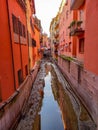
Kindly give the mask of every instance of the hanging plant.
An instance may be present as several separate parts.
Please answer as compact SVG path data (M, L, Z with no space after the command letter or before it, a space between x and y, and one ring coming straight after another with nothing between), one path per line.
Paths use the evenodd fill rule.
M74 21L71 22L70 26L74 26L76 23L75 19Z
M84 21L77 21L77 26L80 26L83 22Z

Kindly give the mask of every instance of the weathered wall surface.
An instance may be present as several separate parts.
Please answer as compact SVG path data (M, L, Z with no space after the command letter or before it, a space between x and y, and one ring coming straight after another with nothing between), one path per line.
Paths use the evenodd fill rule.
M84 69L84 68L75 62L71 61L68 61L63 59L59 57L58 60L58 64L60 68L69 81L71 83L74 90L83 102L88 110L91 114L96 124L98 125L98 95L97 97L98 93L98 76L95 75L85 70Z
M24 102L25 104L29 96L30 92L32 88L32 85L36 77L39 67L39 65L36 65L31 75L28 75L24 82L21 85L13 95L7 100L0 104L0 130L7 130L11 129L11 126L14 125L15 122L19 115L21 115L21 111L23 108Z

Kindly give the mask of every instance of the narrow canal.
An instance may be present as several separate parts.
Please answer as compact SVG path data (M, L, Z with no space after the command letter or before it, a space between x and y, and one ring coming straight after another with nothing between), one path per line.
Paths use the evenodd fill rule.
M44 97L42 107L40 113L41 120L40 118L41 126L41 130L64 130L61 118L61 115L60 110L58 106L57 101L55 101L52 91L51 86L51 74L49 71L45 78L45 84L44 93Z
M85 108L84 107L74 93L71 88L68 84L59 70L56 65L50 62L46 62L44 59L41 64L41 67L34 84L29 99L22 116L17 128L17 130L96 130L95 125L92 119Z

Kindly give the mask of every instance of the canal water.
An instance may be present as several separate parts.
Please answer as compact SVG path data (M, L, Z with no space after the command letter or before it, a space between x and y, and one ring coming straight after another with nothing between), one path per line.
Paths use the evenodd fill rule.
M54 98L54 96L52 92L51 85L51 74L49 71L45 78L45 84L44 95L43 104L40 112L41 120L41 130L64 130L64 129L61 117L61 113L57 102Z
M76 96L59 70L56 65L49 62L42 61L41 68L39 72L36 80L33 86L29 100L25 111L26 111L17 128L17 130L62 130L96 130L95 124L90 116L88 112L77 97ZM43 78L45 83L44 87L38 85L42 82Z

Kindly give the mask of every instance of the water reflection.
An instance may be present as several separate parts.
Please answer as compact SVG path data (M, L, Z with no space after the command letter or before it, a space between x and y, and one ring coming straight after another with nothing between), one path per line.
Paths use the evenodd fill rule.
M64 130L62 121L61 116L61 114L59 109L58 104L54 99L54 97L52 93L51 86L51 76L50 67L51 69L50 65L48 68L46 65L46 71L45 84L44 93L44 97L41 110L39 114L37 116L33 126L33 130ZM38 123L38 127L37 125Z
M56 74L53 68L52 69L52 89L55 99L55 101L56 99L59 105L62 117L63 127L64 125L64 130L78 130L78 123L77 118L75 113L71 102L68 95L67 94L63 88L61 83L59 82Z
M49 71L48 74L45 78L45 86L44 93L45 93L43 101L43 105L40 113L41 115L41 130L64 130L60 114L57 102L55 101L52 93L51 86L51 74Z
M41 130L41 115L39 114L37 114L35 120L35 122L34 122L32 130Z
M71 103L69 98L67 94L66 94L58 80L54 70L51 66L51 65L46 64L48 65L45 65L46 70L45 85L44 92L44 96L42 105L41 110L36 117L36 118L35 122L33 126L33 130L78 130L77 119Z

